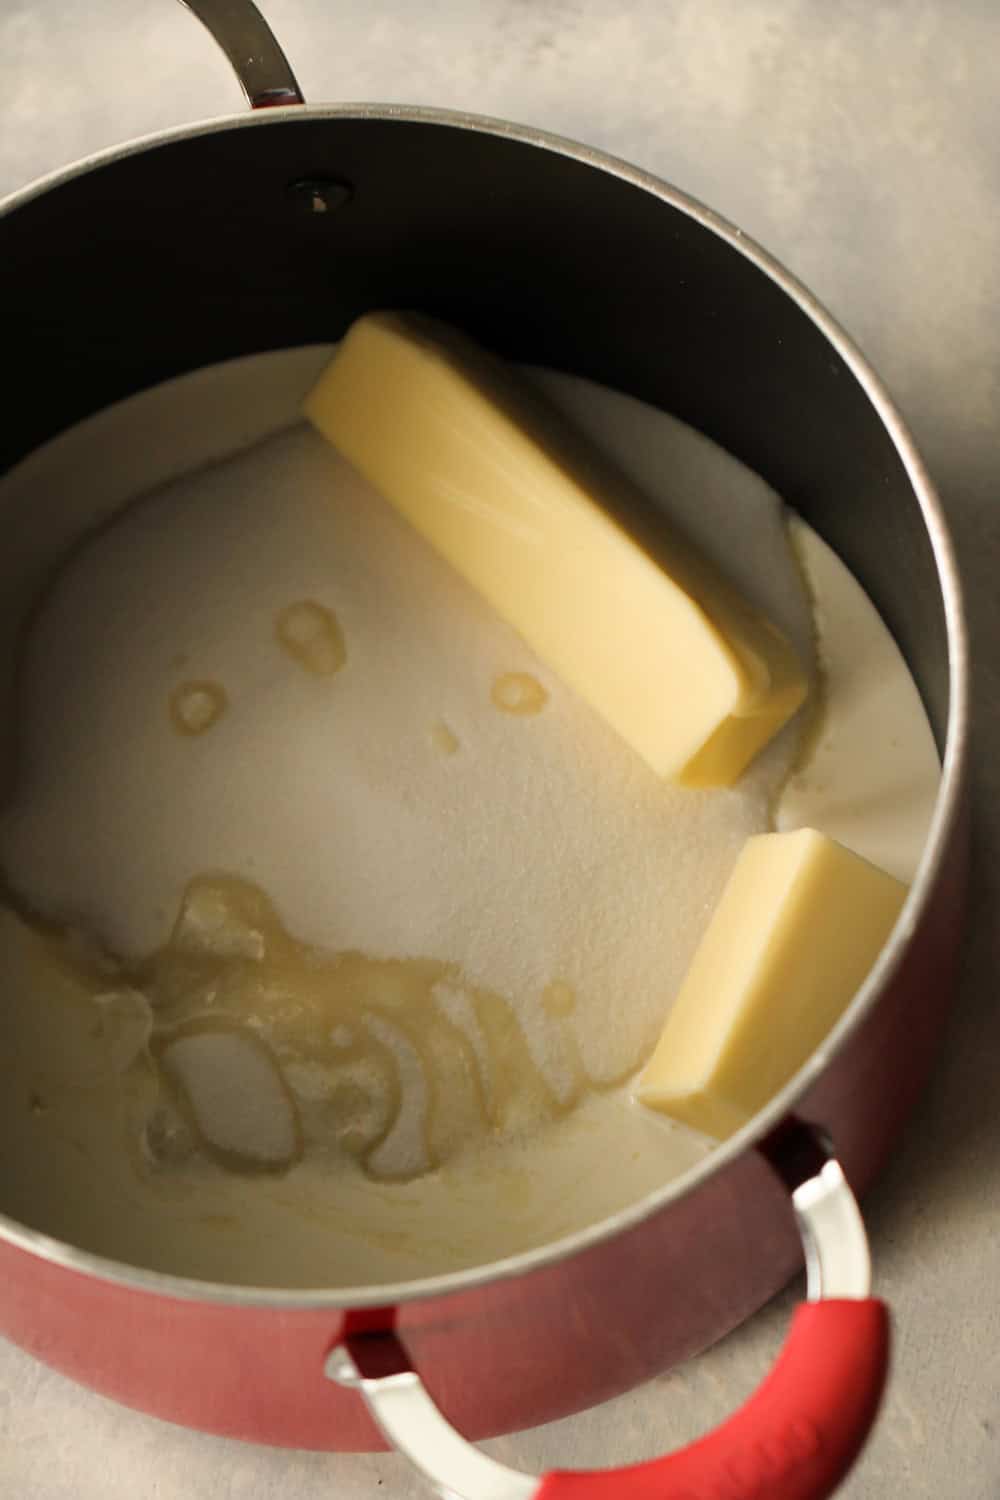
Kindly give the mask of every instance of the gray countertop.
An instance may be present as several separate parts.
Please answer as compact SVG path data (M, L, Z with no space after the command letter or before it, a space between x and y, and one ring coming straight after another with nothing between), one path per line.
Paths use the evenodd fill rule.
M854 334L899 399L942 491L965 571L977 669L976 865L962 991L936 1076L903 1149L868 1204L880 1292L893 1303L898 1345L890 1394L874 1440L842 1493L856 1500L903 1493L912 1499L987 1500L1000 1495L1000 1010L995 1001L999 938L992 923L1000 884L1000 710L997 690L1000 502L996 432L1000 410L1000 132L996 108L1000 13L994 0L839 0L630 0L376 0L261 0L310 99L426 102L532 122L611 150L675 182L740 224L802 277ZM227 65L189 14L168 0L0 0L0 195L89 152L169 125L237 110L241 100ZM418 1496L420 1489L394 1456L324 1456L256 1449L179 1430L113 1406L0 1343L0 1494L23 1500L249 1500ZM753 1385L777 1349L790 1302L788 1295L700 1360L590 1414L490 1444L491 1452L520 1467L599 1466L653 1455L718 1421Z

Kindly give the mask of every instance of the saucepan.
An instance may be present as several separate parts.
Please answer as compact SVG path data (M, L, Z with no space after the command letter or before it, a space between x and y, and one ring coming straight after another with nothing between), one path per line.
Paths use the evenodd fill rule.
M29 1351L92 1388L169 1420L258 1442L340 1450L397 1443L444 1493L497 1499L543 1493L812 1497L830 1492L860 1446L877 1406L888 1351L886 1310L869 1296L867 1247L854 1196L867 1190L902 1132L933 1060L950 1000L963 894L968 666L959 581L939 504L905 425L867 362L810 294L742 233L675 189L611 157L531 128L440 110L367 105L307 107L271 32L248 0L188 0L227 52L253 107L250 113L168 132L94 157L12 196L0 209L0 307L12 378L0 435L0 471L87 414L170 377L243 354L339 338L352 319L374 307L419 308L459 325L503 356L589 377L682 417L762 474L840 554L877 603L918 684L944 760L940 793L924 856L901 920L865 985L826 1041L750 1125L684 1176L560 1243L447 1277L343 1292L251 1289L189 1281L108 1261L0 1216L0 1329ZM800 1266L804 1242L810 1284L778 1366L746 1409L685 1452L621 1474L531 1477L496 1466L465 1441L544 1422L613 1396L706 1347L762 1305Z

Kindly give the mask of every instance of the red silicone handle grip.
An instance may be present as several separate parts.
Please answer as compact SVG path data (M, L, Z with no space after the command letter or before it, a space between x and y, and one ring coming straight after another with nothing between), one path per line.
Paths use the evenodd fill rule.
M889 1348L889 1317L884 1303L871 1299L822 1301L800 1304L776 1365L749 1401L719 1428L685 1448L660 1459L618 1470L555 1472L543 1477L534 1500L713 1500L821 1500L831 1494L860 1451L876 1415L886 1377Z

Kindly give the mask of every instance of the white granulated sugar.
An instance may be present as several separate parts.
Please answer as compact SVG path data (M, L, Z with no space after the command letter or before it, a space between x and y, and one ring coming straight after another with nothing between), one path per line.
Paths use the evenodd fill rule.
M195 1033L170 1042L163 1054L164 1067L183 1086L203 1137L218 1150L265 1167L284 1167L294 1159L298 1145L293 1113L277 1069L265 1050L248 1038L233 1031Z
M90 540L59 574L28 632L22 666L21 751L15 799L0 820L0 862L17 891L42 911L88 924L116 951L142 955L166 938L185 882L205 870L237 873L263 886L294 934L332 950L356 949L372 957L425 957L457 963L467 980L506 995L518 1011L535 1057L559 1077L561 1029L543 1012L542 990L559 980L576 992L573 1025L587 1071L604 1080L635 1066L655 1040L672 996L744 838L768 826L768 804L786 769L796 736L785 734L734 790L695 792L663 784L316 435L301 426L155 492ZM760 480L686 428L627 399L565 377L535 376L727 569L811 657L811 621L776 497ZM331 612L343 633L347 661L333 676L312 676L289 658L274 634L281 611L308 600ZM170 723L170 695L185 681L222 687L226 711L202 734L183 736ZM490 699L497 676L530 673L550 695L537 715L500 713ZM434 730L446 724L458 746L445 755Z

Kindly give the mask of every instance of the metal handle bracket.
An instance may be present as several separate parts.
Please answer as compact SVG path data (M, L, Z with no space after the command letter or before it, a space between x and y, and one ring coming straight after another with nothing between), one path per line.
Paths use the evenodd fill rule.
M291 67L267 22L252 0L180 0L200 20L226 55L252 109L304 104L304 98Z

